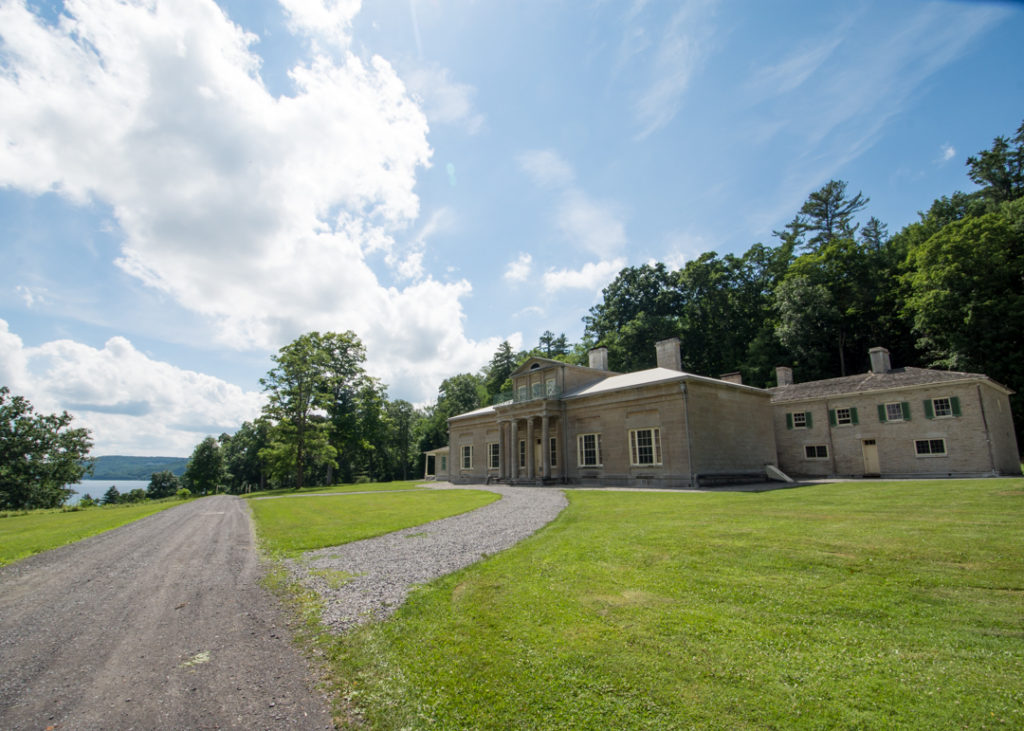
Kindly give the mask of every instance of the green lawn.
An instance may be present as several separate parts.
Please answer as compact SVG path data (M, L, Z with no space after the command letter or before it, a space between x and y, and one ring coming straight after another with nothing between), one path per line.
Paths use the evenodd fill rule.
M376 536L476 509L497 500L500 496L491 492L470 490L426 491L409 492L285 497L250 502L261 542L272 554L295 556L305 551Z
M366 727L377 729L974 728L1022 728L1024 718L1024 480L994 480L844 483L762 493L569 492L570 506L553 524L514 548L418 590L390 621L361 628L341 638L318 634L345 713L365 713Z
M179 504L177 499L156 502L150 501L138 504L97 507L68 512L57 510L40 510L22 514L12 514L0 518L0 566L5 564L109 530Z
M241 495L240 497L251 499L259 497L276 496L289 496L311 494L383 491L421 489L427 489L420 487L425 484L423 480L408 480L378 483L343 484L325 487L304 488L298 491L293 488L284 488L262 491Z

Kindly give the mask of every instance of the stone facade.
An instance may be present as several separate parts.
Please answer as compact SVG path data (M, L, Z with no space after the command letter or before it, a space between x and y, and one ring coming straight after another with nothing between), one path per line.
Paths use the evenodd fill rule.
M717 379L681 372L678 339L658 343L658 367L626 375L607 370L607 351L602 347L591 352L590 368L533 357L512 374L513 400L450 418L448 474L443 475L437 457L437 477L459 483L557 484L683 487L765 479L766 464L798 477L859 476L926 476L1020 474L1020 463L1006 388L982 375L913 368L892 369L886 349L873 348L871 373L794 385L791 368L779 368L777 388L761 389L745 385L735 372Z

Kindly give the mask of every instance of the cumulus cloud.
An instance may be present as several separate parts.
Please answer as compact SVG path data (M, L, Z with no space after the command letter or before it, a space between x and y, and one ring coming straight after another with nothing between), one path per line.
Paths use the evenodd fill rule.
M509 263L503 276L507 281L514 282L522 282L527 280L532 270L532 256L528 253L521 253L516 260Z
M563 269L559 270L553 269L545 272L543 279L545 289L551 292L567 289L580 289L594 291L598 291L611 281L626 264L626 260L621 257L610 261L588 262L579 270Z
M416 173L430 164L427 119L389 63L380 57L358 58L341 42L360 3L282 0L295 31L334 37L336 57L320 55L291 69L294 95L274 98L258 76L261 59L250 50L256 38L232 23L212 0L183 0L173 3L68 0L59 24L44 23L23 1L0 4L0 130L0 184L31 193L55 192L82 205L96 200L110 205L124 238L117 266L213 322L220 342L234 348L272 351L307 330L354 330L394 380L436 382L456 369L474 369L488 357L488 345L464 337L461 300L471 292L466 281L441 283L423 275L421 243L396 254L396 235L417 220ZM382 286L365 257L383 251L399 275L414 283L404 289ZM408 351L408 330L414 323L420 351Z
M940 147L941 155L941 162L947 162L955 157L956 153L956 149L949 143L945 143Z
M75 416L74 426L91 429L94 442L93 454L152 455L156 444L164 456L187 456L203 437L233 431L244 421L257 417L264 402L262 393L244 390L220 379L153 360L136 349L125 337L113 337L100 350L69 340L55 340L36 347L25 347L20 337L9 331L8 323L0 319L0 379L14 393L27 397L40 412L49 413L67 410Z

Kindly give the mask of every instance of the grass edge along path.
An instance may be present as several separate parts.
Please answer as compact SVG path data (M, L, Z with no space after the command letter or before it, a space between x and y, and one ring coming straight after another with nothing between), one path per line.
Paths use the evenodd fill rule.
M136 504L95 507L64 511L58 509L32 511L22 514L12 514L0 519L0 566L4 565L105 532L183 503L178 498L169 498L162 501L150 501Z
M247 499L259 499L269 497L291 497L305 495L344 494L355 492L397 491L404 490L430 489L430 484L420 479L386 482L364 483L347 483L328 486L322 486L298 490L294 488L278 488L242 494L238 496Z
M300 496L249 501L262 549L271 556L295 557L306 551L337 545L373 537L471 511L496 501L502 496L490 491L461 489L362 493L330 495L311 500Z
M844 483L765 493L689 494L569 491L570 506L551 524L511 549L418 589L391 619L336 638L310 631L329 664L343 719L365 719L371 728L519 729L712 728L985 728L1024 727L1024 480L981 480Z

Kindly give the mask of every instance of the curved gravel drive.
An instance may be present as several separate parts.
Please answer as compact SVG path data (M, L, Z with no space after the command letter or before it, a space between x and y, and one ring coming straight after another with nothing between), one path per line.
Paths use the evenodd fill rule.
M333 728L326 699L310 689L309 669L293 645L283 615L274 598L259 584L262 571L257 559L248 505L236 497L215 496L183 504L97 536L0 568L0 729L304 729Z
M307 552L300 557L286 562L292 578L315 591L326 601L321 621L333 631L339 633L364 622L387 617L403 602L412 586L440 577L476 562L486 556L510 547L556 518L568 503L561 489L493 485L443 489L484 489L501 494L503 499L473 511L378 537ZM355 576L340 586L331 586L331 572L343 572Z

